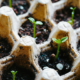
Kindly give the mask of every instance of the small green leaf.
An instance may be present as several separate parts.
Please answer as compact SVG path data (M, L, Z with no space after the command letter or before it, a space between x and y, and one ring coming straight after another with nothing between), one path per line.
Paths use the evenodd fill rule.
M35 23L35 19L31 17L28 18L30 22Z
M75 6L73 10L77 9L76 8Z
M58 43L58 40L56 38L52 38L53 41L57 43Z
M68 38L69 37L63 37L61 40L62 43L66 41Z
M42 25L44 24L40 21L36 21L36 25Z
M73 7L70 7L71 10L73 10Z

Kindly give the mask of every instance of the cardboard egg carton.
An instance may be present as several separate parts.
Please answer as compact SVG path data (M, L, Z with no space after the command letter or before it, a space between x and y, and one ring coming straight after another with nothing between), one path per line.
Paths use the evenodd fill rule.
M51 0L26 0L29 2L30 6L29 10L24 14L17 16L12 9L12 8L5 6L0 8L0 37L5 38L7 38L9 43L12 44L12 49L10 55L9 55L5 57L0 59L0 80L1 80L1 76L4 70L8 68L7 66L11 67L13 63L15 63L19 66L26 68L30 68L31 70L30 64L33 65L37 73L35 73L36 75L35 80L75 80L80 79L80 60L80 55L78 50L77 49L77 43L80 39L80 34L79 36L80 29L80 28L79 28L75 30L72 27L69 23L63 21L56 24L54 20L52 18L55 14L56 11L63 8L68 5L68 4L72 2L72 5L77 7L80 8L79 2L80 0L60 0L59 2L53 3L52 4ZM52 39L53 38L57 38L57 39L67 36L68 38L68 40L64 43L61 44L61 49L64 50L67 48L70 48L70 55L69 53L70 59L71 57L73 61L73 65L71 71L61 76L58 74L56 70L47 67L43 71L39 65L38 60L38 56L39 56L41 51L50 50L54 48L57 48L56 43L51 43ZM32 37L28 36L27 35L20 38L18 34L19 30L19 29L21 26L27 19L24 18L30 15L28 14L32 14L32 16L36 19L41 21L48 22L51 26L50 28L51 32L49 36L48 40L40 44L36 44L35 41L36 40ZM2 2L2 0L0 0L0 5ZM53 47L49 46L51 44L53 45Z

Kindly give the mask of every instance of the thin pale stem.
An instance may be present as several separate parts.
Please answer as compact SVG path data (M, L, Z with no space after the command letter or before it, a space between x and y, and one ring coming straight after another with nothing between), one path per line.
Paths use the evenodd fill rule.
M35 39L36 27L36 23L34 23L33 30L33 36Z
M55 57L55 60L58 58L60 46L60 42L58 45L57 53Z

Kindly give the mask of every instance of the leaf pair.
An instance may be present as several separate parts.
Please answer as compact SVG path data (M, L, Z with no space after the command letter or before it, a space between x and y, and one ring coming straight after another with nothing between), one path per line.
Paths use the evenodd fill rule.
M74 15L74 11L76 8L75 6L74 8L72 7L69 8L72 10L72 15Z
M31 17L28 18L30 21L31 22L37 25L42 25L44 24L40 21L35 21L35 19Z
M18 71L11 71L11 72L14 76L17 72Z
M40 21L35 21L35 19L31 17L28 18L30 22L34 24L33 29L33 36L35 39L36 35L35 37L36 31L36 25L42 25L44 24Z
M72 16L74 16L74 11L76 8L75 6L74 8L72 7L69 8L72 10Z
M13 80L15 80L15 76L17 72L18 71L12 71L14 70L11 71L13 78Z
M52 40L59 44L63 43L64 42L68 39L68 37L64 37L60 39L52 38Z
M71 19L66 22L70 23L72 26L73 24L73 20L76 7L72 8L74 7L70 7L70 8L72 11L71 15L72 15Z
M76 8L77 7L72 8L74 7L70 7L71 10L75 10Z

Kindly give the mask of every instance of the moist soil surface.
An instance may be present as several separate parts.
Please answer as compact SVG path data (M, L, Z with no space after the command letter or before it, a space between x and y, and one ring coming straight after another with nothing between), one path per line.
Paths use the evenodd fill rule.
M49 36L50 33L49 26L43 22L43 25L36 25L36 38L35 39L37 44L41 43L47 40ZM19 28L19 33L18 33L20 37L25 36L23 35L28 35L33 37L33 24L28 20L23 24L22 25L20 29Z
M12 0L12 7L14 11L17 15L21 14L26 13L29 7L29 3L27 2L25 1L27 0ZM9 6L9 0L4 0L1 5L2 6Z
M77 44L78 44L77 47L77 48L80 53L80 39Z
M67 21L71 19L71 15L72 11L70 8L71 7L64 7L63 9L56 11L56 14L54 20L57 24L58 23L61 21ZM77 7L74 14L74 19L73 26L71 26L75 29L80 27L80 11Z
M51 0L52 2L52 3L60 1L61 0Z
M51 51L49 51L41 52L39 56L39 61L38 59L39 64L43 70L45 66L46 67L47 67L55 69L60 75L61 75L65 74L71 70L72 66L72 62L71 58L70 58L68 53L69 51L70 50L66 51L61 51L60 49L59 54L59 55L57 59L55 60L54 54L55 55L57 51L55 50ZM57 69L57 64L59 64L59 63L63 65L63 67L61 71L58 67Z
M6 39L0 39L0 58L2 58L9 55L12 48L10 44L8 43Z
M12 80L12 73L11 72L12 70L17 71L15 78L15 80L34 80L35 78L35 74L33 72L28 69L28 70L21 68L20 68L14 64L11 68L4 71L2 75L2 80Z

